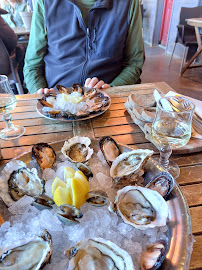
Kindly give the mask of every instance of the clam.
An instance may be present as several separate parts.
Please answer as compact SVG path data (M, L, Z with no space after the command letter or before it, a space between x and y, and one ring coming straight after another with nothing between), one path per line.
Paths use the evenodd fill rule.
M107 197L108 199L108 196L106 192L99 190L93 190L88 193L87 201L86 199L86 201L91 204L95 206L103 206L107 204L108 202Z
M113 269L122 270L135 270L132 259L128 253L109 240L106 240L102 238L93 238L91 239L86 239L79 242L76 246L69 249L65 253L68 257L70 261L69 264L71 269L80 269L81 265L85 266L85 269L102 269L109 270Z
M159 241L148 246L146 250L141 254L140 260L140 264L141 270L155 270L159 268L165 258L167 249L167 244L165 240L159 240Z
M77 208L71 205L66 204L64 205L60 205L60 208L61 212L59 212L56 214L58 218L63 224L67 225L71 225L79 223L80 222L75 219L77 218L81 218L83 215L80 209Z
M144 172L143 168L149 158L153 153L153 151L146 149L137 149L127 152L126 152L118 156L112 163L112 165L110 169L110 175L113 179L116 184L119 184L127 178L131 177L133 175L133 181L135 178L134 179L135 175L136 177L141 176Z
M93 174L90 168L86 164L82 163L81 164L80 162L76 164L77 168L81 171L83 172L83 173L87 178L92 177L93 177Z
M7 247L3 247L0 253L0 269L8 270L12 269L14 270L21 269L25 270L36 269L42 269L50 260L52 253L52 244L51 235L45 229L41 236L33 236L29 238L18 241L18 242L14 241L12 245Z
M117 192L117 196L114 202L110 205L109 210L118 214L122 218L124 222L131 225L136 228L140 229L153 228L157 226L162 226L166 225L167 220L168 216L168 204L158 192L151 190L147 188L135 186L127 186Z
M37 170L35 169L30 170L27 168L21 168L11 173L10 177L8 181L8 190L10 195L14 201L16 201L20 199L25 195L29 195L29 196L33 197L36 195L41 195L44 191L44 181L39 178L37 174Z
M88 161L91 157L93 153L93 149L92 149L88 146L91 144L91 140L87 137L82 137L76 136L66 141L65 142L61 150L61 151L70 161L75 163L78 162L82 163Z
M147 184L146 187L153 190L157 191L162 196L165 198L168 196L173 189L175 184L175 181L171 174L167 172L162 172L158 175Z
M45 195L41 195L37 196L34 196L34 202L33 200L32 205L36 207L38 210L51 209L55 202L54 203L53 199Z
M111 167L112 163L121 153L121 152L117 144L114 140L114 139L108 136L104 136L106 137L102 137L99 142L100 148L105 158L105 159L110 167Z
M32 148L32 154L33 156L36 160L40 167L41 171L42 171L47 168L52 168L53 165L56 159L56 155L54 150L51 146L46 143L37 143L39 144L35 144Z
M60 93L71 94L73 90L71 89L73 88L67 88L61 85L57 84L56 87L57 89Z

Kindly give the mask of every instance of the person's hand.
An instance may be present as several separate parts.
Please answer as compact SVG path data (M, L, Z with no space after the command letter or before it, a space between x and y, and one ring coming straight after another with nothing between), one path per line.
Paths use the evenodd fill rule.
M85 82L85 85L83 86L91 88L104 89L111 87L109 84L107 84L102 80L99 81L97 77L93 77L91 80L91 78L87 78Z
M36 92L39 94L48 94L53 92L56 90L53 88L49 88L51 89L47 88L41 88Z

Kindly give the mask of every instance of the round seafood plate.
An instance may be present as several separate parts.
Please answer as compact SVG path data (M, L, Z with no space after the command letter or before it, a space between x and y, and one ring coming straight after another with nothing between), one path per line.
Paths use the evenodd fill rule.
M39 99L37 103L37 111L43 116L50 119L54 120L67 121L67 122L74 121L85 120L96 117L100 115L110 108L111 100L108 94L100 90L93 88L82 87L78 84L75 84L71 87L67 88L61 85L56 85L58 93L44 95L43 98Z
M132 150L128 147L115 143L111 137L105 137L100 140L92 140L89 145L89 138L83 137L74 137L69 140L49 144L41 143L33 146L32 150L11 161L1 170L0 179L1 214L5 220L0 229L0 268L6 264L11 265L8 254L17 254L17 250L21 250L23 255L25 251L21 247L26 245L26 250L41 250L37 256L30 256L30 261L25 263L31 267L35 264L40 269L50 270L55 269L123 269L127 270L158 269L188 269L192 250L192 237L190 217L187 204L178 184L155 163L152 158L152 151L141 149ZM37 192L32 192L36 189L33 183L35 177L37 185ZM22 258L28 258L25 252ZM69 196L63 197L64 194L70 194ZM37 257L37 263L33 259Z

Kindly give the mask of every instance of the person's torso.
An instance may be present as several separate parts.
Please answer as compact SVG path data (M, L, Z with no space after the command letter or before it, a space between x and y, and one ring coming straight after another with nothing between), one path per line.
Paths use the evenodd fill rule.
M129 20L130 4L131 0L98 0L88 14L88 27L86 27L79 8L75 5L73 0L53 0L45 0L45 19L47 31L48 51L44 59L45 65L46 78L49 87L53 87L58 83L62 84L66 86L70 86L74 83L84 84L86 78L95 76L109 83L122 71L124 46L127 35Z

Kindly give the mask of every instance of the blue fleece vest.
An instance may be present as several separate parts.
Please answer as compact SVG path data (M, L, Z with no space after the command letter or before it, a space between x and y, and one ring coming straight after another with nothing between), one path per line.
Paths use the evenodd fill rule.
M99 80L103 80L109 84L121 71L123 67L123 53L129 25L129 16L131 4L131 0L97 0L93 7L89 12L88 29L83 20L81 12L73 0L44 0L45 8L45 19L47 31L48 47L47 54L44 59L45 63L45 74L49 89L57 84L61 84L68 87L75 83L84 84L86 78L96 76Z

